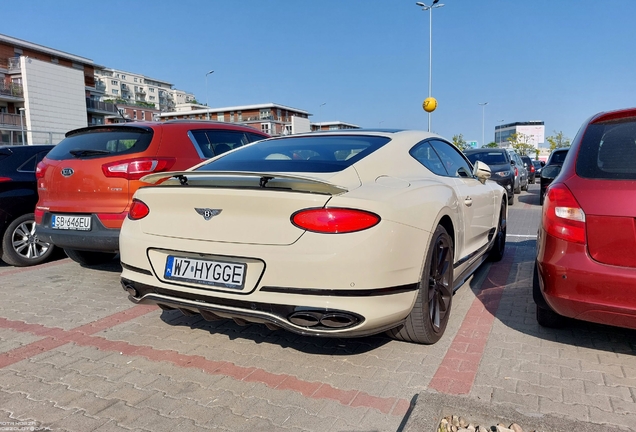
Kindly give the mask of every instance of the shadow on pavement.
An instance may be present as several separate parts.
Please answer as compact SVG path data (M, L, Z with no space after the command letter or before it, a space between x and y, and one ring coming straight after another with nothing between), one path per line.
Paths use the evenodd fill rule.
M230 319L223 319L216 321L207 321L199 315L189 317L184 315L179 311L162 311L161 320L172 326L184 326L207 331L212 334L224 334L231 340L240 339L247 339L259 344L263 343L279 345L284 348L290 348L303 353L341 356L360 354L372 351L390 342L390 338L381 334L373 336L358 338L327 338L312 336L303 336L284 330L270 330L263 324L248 324L244 326L240 326Z
M486 290L491 289L504 289L500 302L494 307L485 300L484 304L491 314L496 306L495 318L508 327L521 333L545 340L566 344L582 348L587 348L620 354L636 355L636 330L610 326L571 319L563 328L553 329L541 327L536 320L536 306L532 297L532 270L534 265L536 240L528 240L520 242L508 242L506 254L514 253L514 259L504 286L488 283L491 271L496 271L497 266L505 266L505 259L498 263L494 263L489 266L482 266L470 283L470 287L479 299L483 298Z
M523 194L518 195L517 198L518 202L533 205L540 206L539 202L540 200L539 193L539 189L535 188L529 189Z

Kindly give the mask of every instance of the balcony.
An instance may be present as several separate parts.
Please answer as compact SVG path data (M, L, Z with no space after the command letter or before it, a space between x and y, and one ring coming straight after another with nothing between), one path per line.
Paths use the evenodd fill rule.
M0 125L2 126L6 126L21 127L20 115L16 114L0 113Z
M114 104L105 102L97 101L93 100L89 98L86 98L86 103L87 111L97 113L117 113L117 110Z
M104 92L106 91L106 85L103 83L98 81L98 82L95 83L95 87L97 91Z
M23 92L23 88L21 84L10 82L0 82L0 96L6 96L23 99L24 95Z

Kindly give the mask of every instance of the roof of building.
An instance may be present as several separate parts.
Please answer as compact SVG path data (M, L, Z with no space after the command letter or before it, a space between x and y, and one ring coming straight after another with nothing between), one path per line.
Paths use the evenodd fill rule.
M9 44L19 47L26 48L46 53L58 57L68 59L73 61L91 65L94 65L93 60L44 46L2 34L0 34L0 41Z
M189 111L183 111L165 112L160 115L163 117L178 115L199 114L204 114L208 112L212 113L238 111L244 111L267 108L273 108L282 109L308 115L312 115L306 111L274 103L263 103L265 104L246 105L215 108L208 108Z
M325 126L333 126L340 125L349 127L354 128L360 128L360 126L340 121L329 121L327 122L319 122L311 123L312 125L320 127Z

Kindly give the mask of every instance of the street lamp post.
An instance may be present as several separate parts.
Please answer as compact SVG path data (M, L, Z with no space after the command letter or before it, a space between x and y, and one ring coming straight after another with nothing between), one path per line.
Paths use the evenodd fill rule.
M416 2L416 5L421 7L425 11L429 11L430 16L429 17L429 79L428 98L432 97L432 12L433 8L437 8L445 6L443 4L438 4L438 0L433 0L431 6L428 6L424 3L420 2ZM431 112L428 112L428 132L432 131L431 130Z
M214 73L214 70L210 70L205 76L206 90L206 103L207 111L206 116L207 120L210 120L209 104L208 89L208 75Z
M478 104L482 106L482 142L481 146L483 147L485 143L484 123L485 115L485 106L489 103L487 102L483 102L485 103L480 103Z
M23 145L25 145L25 133L24 129L23 116L25 109L26 108L19 108L20 115L21 131L22 142L20 143Z

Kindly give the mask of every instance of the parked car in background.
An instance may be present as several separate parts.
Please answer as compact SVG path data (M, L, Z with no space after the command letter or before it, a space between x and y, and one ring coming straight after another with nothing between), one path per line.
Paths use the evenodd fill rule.
M545 164L544 162L538 160L534 160L532 161L534 168L535 166L535 180L536 182L536 177L540 177L542 169Z
M527 170L524 166L524 164L519 155L515 150L507 149L513 166L513 170L515 175L515 182L514 193L519 194L522 190L527 191L528 187L528 174Z
M54 247L49 243L43 241L35 234L35 226L34 211L38 198L35 172L36 166L53 147L52 145L26 145L24 146L0 146L0 234L2 241L0 252L2 260L9 265L18 266L28 266L40 264L50 258L54 251Z
M636 215L636 201L631 199L636 193L636 108L596 114L584 123L565 158L565 151L560 149L554 151L543 172L554 162L562 162L561 172L547 190L539 232L533 291L538 323L543 326L555 327L563 324L566 317L616 326L636 329L636 233L633 226Z
M487 148L481 148L477 149L464 150L466 156L473 165L478 161L485 163L491 168L491 180L496 182L505 189L507 193L508 205L514 205L514 194L513 190L515 186L515 180L514 169L511 165L511 161L509 153L505 149Z
M528 183L533 184L535 183L536 175L536 170L533 163L529 156L525 155L520 155L520 157L522 161L523 162L528 174Z
M478 160L474 167L454 145L437 135L418 131L377 131L353 130L294 135L264 140L217 157L187 171L153 174L142 179L159 185L139 188L121 231L122 285L134 303L159 305L165 309L178 309L188 315L199 313L206 319L231 318L240 323L255 322L305 335L340 337L369 335L387 331L393 338L418 343L434 343L443 336L451 311L453 294L487 257L500 261L505 250L507 210L505 189L489 181L490 169Z
M540 204L543 204L546 191L548 187L560 173L562 165L569 150L569 148L562 148L558 149L555 149L550 155L546 164L541 171L540 184Z
M183 170L214 156L268 136L252 128L226 123L179 120L161 123L128 123L116 125L87 127L67 132L66 137L37 165L39 200L35 214L39 238L62 248L70 258L83 265L94 265L114 259L119 248L119 235L121 226L128 213L134 192L144 183L139 179L148 174L173 170Z

